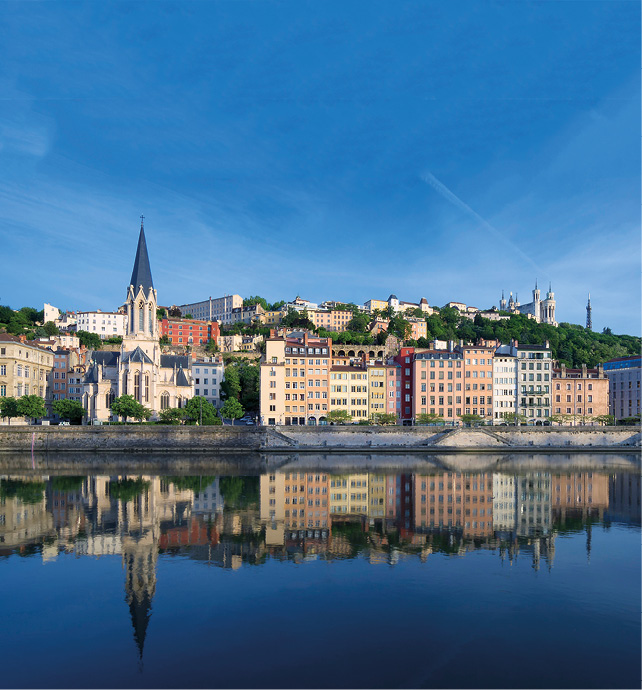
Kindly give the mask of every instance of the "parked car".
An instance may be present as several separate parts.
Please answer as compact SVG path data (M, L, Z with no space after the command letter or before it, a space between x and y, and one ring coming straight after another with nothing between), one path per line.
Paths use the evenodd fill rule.
M70 426L70 422L68 421L60 421L59 424L59 426Z

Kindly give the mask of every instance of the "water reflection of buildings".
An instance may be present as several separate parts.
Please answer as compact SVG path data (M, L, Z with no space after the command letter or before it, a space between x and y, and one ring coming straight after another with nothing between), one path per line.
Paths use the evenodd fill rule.
M332 559L363 557L372 565L396 563L405 558L426 560L435 554L463 554L478 549L494 550L507 564L526 557L535 568L552 567L555 556L555 534L565 530L586 530L588 556L591 540L591 523L611 519L640 525L640 478L638 474L567 473L529 472L523 474L442 472L430 474L391 474L363 472L339 474L295 469L244 479L256 486L256 503L225 505L222 478L108 477L42 478L39 483L25 477L0 478L0 554L39 552L45 561L57 558L60 553L94 557L120 556L125 574L125 591L136 643L142 656L156 585L158 554L179 555L216 567L237 569L244 564L261 564L267 557L298 562L319 558Z

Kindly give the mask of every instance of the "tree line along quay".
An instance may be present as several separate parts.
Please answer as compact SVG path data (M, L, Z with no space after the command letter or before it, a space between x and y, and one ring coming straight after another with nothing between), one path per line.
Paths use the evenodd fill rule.
M363 305L334 301L317 305L303 299L270 303L258 295L242 299L237 294L188 305L160 307L151 272L144 229L141 225L131 278L125 291L126 302L114 312L63 312L46 303L45 310L0 308L0 414L3 424L42 420L52 423L218 425L236 420L268 426L383 425L581 425L638 424L640 413L640 337L592 332L589 300L586 327L556 321L556 301L551 287L543 297L536 285L528 305L502 296L499 308L483 310L453 301L437 309L422 298L418 303L404 302L393 294L386 300L370 300Z

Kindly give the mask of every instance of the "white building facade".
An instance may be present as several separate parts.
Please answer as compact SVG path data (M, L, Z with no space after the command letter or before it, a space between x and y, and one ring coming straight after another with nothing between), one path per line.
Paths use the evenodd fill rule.
M495 352L493 360L493 398L494 402L493 415L493 424L501 424L505 422L505 414L517 413L517 381L518 377L516 348L512 345L500 345Z
M127 330L127 315L123 313L113 312L103 312L99 310L90 312L77 312L76 319L76 331L81 330L97 334L101 339L105 339L124 336Z
M224 380L224 365L222 357L213 357L192 361L191 372L192 379L194 383L194 395L204 397L217 408L221 407L222 403L220 395L220 388L221 384Z
M190 314L192 319L216 321L223 325L230 325L233 321L233 310L243 307L243 298L239 295L234 294L216 298L209 297L209 299L195 303L185 304L178 306L184 319Z

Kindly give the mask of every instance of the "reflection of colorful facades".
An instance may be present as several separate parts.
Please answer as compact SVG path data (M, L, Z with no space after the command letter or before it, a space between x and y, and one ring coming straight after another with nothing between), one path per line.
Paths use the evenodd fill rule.
M609 491L608 476L590 472L556 474L552 475L551 485L552 507L556 519L564 521L568 512L576 516L578 510L584 515L592 514L602 516L604 512L609 506Z
M516 522L517 534L521 536L527 536L538 533L547 534L551 531L551 476L549 472L529 472L519 476L516 485Z
M329 478L326 473L314 472L287 472L283 475L283 519L286 528L296 528L300 529L309 528L327 528L330 523Z
M490 473L468 474L445 472L439 474L415 476L415 495L414 502L416 527L458 527L463 529L464 535L471 537L492 535L493 529L493 478Z

